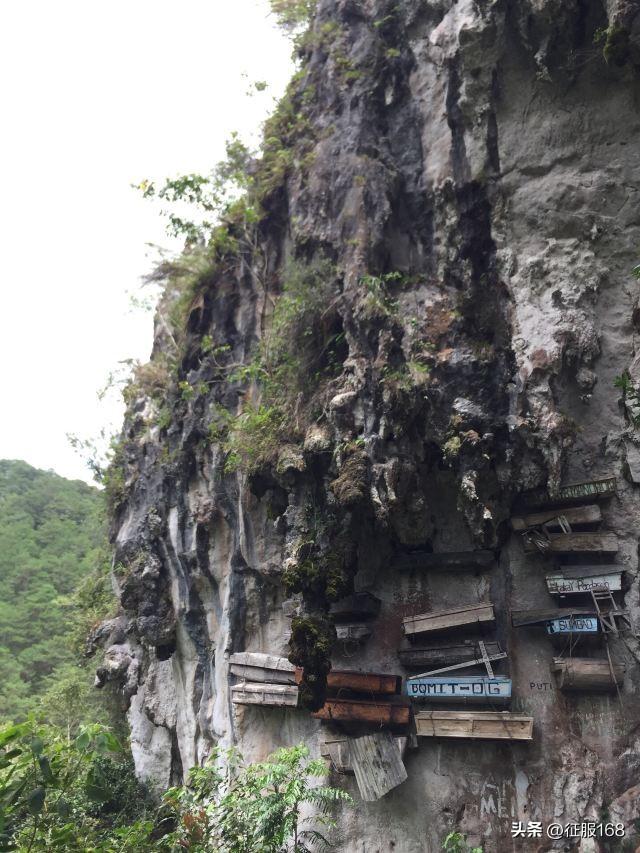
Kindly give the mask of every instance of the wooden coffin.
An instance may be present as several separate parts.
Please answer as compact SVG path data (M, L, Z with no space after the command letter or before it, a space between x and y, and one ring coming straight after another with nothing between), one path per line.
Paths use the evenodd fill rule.
M434 711L416 713L415 719L418 736L431 737L508 740L533 740L533 718L508 712L478 711Z
M569 608L557 608L537 610L516 610L512 611L512 623L513 627L519 627L543 624L556 619L568 619L589 616L594 616L595 612L593 608L577 607Z
M396 556L393 561L394 567L400 570L426 569L435 570L473 570L492 567L495 562L494 552L487 550L479 550L477 551L445 552L410 552Z
M263 653L246 652L232 654L229 660L231 673L240 677L249 682L259 682L272 683L295 684L295 667L285 658Z
M492 603L480 603L482 604L469 605L408 617L403 620L403 627L405 634L409 636L442 631L458 627L494 622L495 618Z
M378 615L381 605L380 599L368 592L360 592L347 597L331 605L330 609L330 613L335 622L350 622L357 621L361 619L373 619Z
M517 532L522 532L530 528L546 525L549 530L562 530L557 516L562 515L571 527L585 525L592 525L600 523L602 519L601 509L597 504L563 508L555 510L549 510L512 517L511 522L512 529Z
M592 533L572 533L570 534L552 534L544 553L561 554L588 553L615 554L618 550L618 543L617 538L614 534ZM539 550L533 541L529 540L526 533L523 538L525 553L535 553Z
M620 591L622 587L622 576L621 571L606 573L607 566L600 567L575 567L576 571L573 576L568 576L566 572L547 576L546 581L547 587L550 594L563 596L565 595L588 594L592 591ZM584 571L585 568L595 569L593 573Z
M330 735L325 738L324 744L321 748L321 756L330 761L333 769L340 773L354 773L351 754L351 744L355 741L353 737L345 735ZM404 758L407 748L409 740L408 736L393 736L398 751L401 758Z
M366 700L335 697L337 698L327 698L323 707L311 715L316 718L327 721L369 723L375 725L405 725L409 723L410 717L410 705L383 699L377 700Z
M546 629L548 634L555 635L582 634L597 634L599 630L599 621L597 617L593 616L576 617L567 618L559 618L551 620L547 623Z
M293 685L243 682L232 687L232 702L236 704L270 706L285 706L296 707L298 703L298 687Z
M375 732L377 733L353 739L351 746L351 758L356 779L362 800L370 802L378 800L391 790L399 785L407 779L407 773L403 763L395 740L389 732Z
M332 690L348 690L370 694L384 694L388 695L399 694L401 690L402 679L399 675L340 670L332 669L327 676L327 689ZM297 668L295 674L296 684L302 681L303 669Z
M512 684L511 679L505 677L471 676L460 677L452 676L426 676L413 679L408 679L406 683L406 693L412 700L437 701L496 702L508 702L511 697Z
M523 507L532 508L586 502L612 497L616 492L616 477L607 477L601 479L562 486L557 494L553 496L545 489L536 490L523 494L518 501Z
M616 683L620 688L624 679L626 668L624 664L613 664L613 673L607 659L600 660L596 659L570 657L572 658L555 658L553 668L559 688L568 691L611 691L616 690Z
M336 624L336 630L337 640L341 642L348 642L361 643L371 636L371 630L370 626L364 623L352 623L350 624Z
M466 640L468 641L456 644L444 644L403 648L398 651L399 658L404 667L408 669L419 669L445 667L461 664L473 665L482 658L481 652L476 640ZM492 658L502 653L499 644L495 642L486 642L485 647L488 655Z

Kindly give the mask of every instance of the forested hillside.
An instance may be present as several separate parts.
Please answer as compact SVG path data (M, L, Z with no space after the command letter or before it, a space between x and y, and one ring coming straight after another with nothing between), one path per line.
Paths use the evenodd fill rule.
M73 660L70 635L73 629L73 595L76 588L105 559L101 496L98 490L80 481L68 481L52 472L38 470L21 461L1 460L0 465L0 577L2 585L0 608L0 720L19 719L37 705L37 699L51 684L51 672Z

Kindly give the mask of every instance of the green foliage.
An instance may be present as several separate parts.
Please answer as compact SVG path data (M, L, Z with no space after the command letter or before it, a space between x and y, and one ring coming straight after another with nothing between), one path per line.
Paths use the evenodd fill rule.
M373 316L388 317L397 313L397 301L391 295L391 291L394 285L403 281L403 274L397 271L377 276L367 274L360 277L360 282L366 290L365 308L367 314Z
M295 31L301 27L305 27L309 25L316 8L317 0L270 0L271 9L277 20L279 25L289 31Z
M78 481L68 481L51 472L39 471L23 462L0 461L0 575L3 580L3 593L0 607L0 720L21 719L50 686L50 675L57 667L71 664L74 658L68 639L69 629L80 617L81 605L73 593L78 583L93 577L97 567L106 573L107 560L102 515L102 499L98 490Z
M281 410L276 406L262 405L247 405L243 412L232 420L232 425L225 443L226 458L225 471L230 472L240 467L249 471L254 470L267 460L273 458L280 445L285 426L285 419Z
M631 51L630 34L628 29L617 24L614 24L607 28L599 28L594 35L594 44L602 44L602 50L605 61L610 65L614 65L621 67L625 65L630 57Z
M265 762L245 766L234 751L223 753L216 751L207 767L192 769L186 786L169 790L164 798L165 806L176 821L177 829L163 840L162 849L184 849L222 853L304 853L320 843L326 847L329 843L321 831L336 826L329 812L337 802L351 800L342 790L319 785L313 781L326 776L327 768L323 760L308 760L309 750L301 745L288 749L280 749ZM312 817L303 818L300 811L309 806L316 812ZM225 769L218 769L221 759Z
M120 745L109 729L97 724L83 727L73 740L53 728L39 725L31 719L23 724L0 726L0 849L25 851L76 850L134 850L134 847L116 847L107 842L114 828L132 819L144 801L144 795L135 781L130 761L122 757Z
M622 374L615 377L614 382L614 386L622 391L622 395L629 418L634 427L640 427L640 392L633 383L629 371L625 370Z
M466 836L457 831L453 831L446 836L441 849L447 853L483 853L482 847L469 847L466 841Z

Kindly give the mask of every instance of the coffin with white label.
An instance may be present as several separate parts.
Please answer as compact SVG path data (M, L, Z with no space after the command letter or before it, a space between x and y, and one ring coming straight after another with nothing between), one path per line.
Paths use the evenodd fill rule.
M232 702L235 704L283 707L284 706L297 707L298 701L298 687L293 685L243 682L232 687Z
M417 615L403 619L403 627L405 635L410 636L438 632L458 628L468 628L480 624L493 623L495 619L492 603L479 603L481 604L469 605Z
M624 664L614 664L610 665L608 659L597 659L569 657L571 658L555 658L553 668L559 688L568 691L613 691L621 687L624 679L626 668Z
M505 740L519 740L530 741L533 737L533 718L508 712L435 710L415 713L416 728L418 736L423 737Z
M264 653L250 652L233 653L229 659L231 673L240 677L245 681L252 682L295 684L295 667L286 658Z
M622 590L622 572L619 567L604 565L600 566L583 566L563 567L562 571L546 576L546 582L548 590L552 595L589 595L591 591L608 591L614 592Z
M577 634L594 635L599 633L599 621L597 617L593 616L577 616L575 617L561 618L550 620L547 624L546 629L548 634L558 636Z
M596 480L566 485L561 487L556 495L552 495L545 489L531 491L522 495L519 500L521 506L531 508L549 506L560 506L568 504L611 498L616 492L616 477L607 477Z
M406 679L406 693L412 700L435 701L496 702L508 702L511 697L512 684L511 679L505 677L473 676L456 677L452 676L426 676L418 678Z

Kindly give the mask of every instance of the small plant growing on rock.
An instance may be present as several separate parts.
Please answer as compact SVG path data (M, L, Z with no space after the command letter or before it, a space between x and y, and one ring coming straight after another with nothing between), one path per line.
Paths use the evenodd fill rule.
M442 849L446 853L483 853L483 849L480 847L471 847L467 844L466 835L464 835L458 831L453 831L448 834L443 842Z

